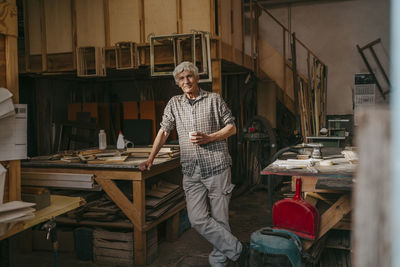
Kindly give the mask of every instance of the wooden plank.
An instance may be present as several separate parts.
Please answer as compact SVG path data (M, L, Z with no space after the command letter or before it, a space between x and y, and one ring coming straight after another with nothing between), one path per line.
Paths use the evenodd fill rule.
M58 217L57 216L56 221L61 223L64 224L76 225L81 226L87 226L94 227L92 226L108 228L125 229L131 229L133 228L133 224L127 221L128 222L116 222L118 221L112 222L102 222L91 220L81 220L77 221L77 220L65 217Z
M134 228L134 245L135 243L134 249L134 253L135 265L143 266L146 264L147 248L146 232L141 230L137 228Z
M150 171L144 171L142 174L143 179L147 179L148 178L167 171L170 170L174 169L180 166L179 160L171 160L173 161L169 161L164 164L160 166L155 166L153 165Z
M103 0L104 21L104 27L105 45L106 47L110 47L111 46L110 33L110 19L109 0Z
M0 35L0 87L6 87L6 36L1 34Z
M100 178L96 178L96 181L101 185L103 189L107 194L114 202L124 213L130 220L134 225L136 230L136 228L141 228L141 225L139 220L140 216L144 216L132 203L119 189L113 181Z
M225 1L218 1L221 6L220 11L220 22L221 30L219 36L221 37L221 41L226 43L232 45L231 21L231 1L227 0Z
M220 59L216 59L218 60L212 60L212 83L212 92L219 93L217 94L222 94L222 78L221 76L222 64Z
M42 67L42 71L47 71L47 42L46 23L46 18L45 5L44 1L46 0L40 0L40 23L41 43L41 47Z
M143 227L145 223L145 182L143 181L133 181L132 185L133 187L133 204L138 212L140 217L138 217L140 226Z
M137 0L140 2L138 2L139 8L138 6L139 16L140 36L140 39L141 43L145 43L146 41L145 35L146 31L145 30L145 19L144 4L144 0Z
M314 176L301 176L302 182L302 192L310 192L329 193L337 193L341 192L337 190L323 189L318 189L317 190L316 185L318 181L318 177ZM292 176L291 188L292 192L296 190L296 186L295 181L297 177L298 176Z
M21 177L20 173L21 171L20 166L20 162L19 160L15 160L13 161L9 161L9 169L8 167L9 176L8 174L9 180L9 201L17 200L21 200Z
M76 1L78 0L71 0L71 22L72 40L72 52L73 58L72 56L73 64L73 68L76 69L77 65L76 53L77 45L77 28L76 9Z
M89 46L102 47L106 46L105 45L104 18L103 1L93 0L80 0L75 2L76 10L77 40L77 46L80 47Z
M17 38L12 36L5 36L5 49L6 71L6 87L13 95L13 103L19 103L19 96L18 73L18 53Z
M71 7L72 7L71 0L44 0L45 10L45 22L46 48L47 46L46 52L47 54L72 52L73 50L72 20ZM48 61L49 61L48 55L47 57Z
M360 164L357 173L354 195L354 200L355 206L353 216L353 238L354 266L391 266L392 250L393 231L398 231L398 225L391 226L393 216L398 216L391 213L395 209L390 206L398 204L393 201L393 194L398 194L398 188L394 189L391 180L400 178L398 177L391 177L393 168L392 164L397 164L398 160L391 158L399 156L389 152L393 149L392 138L396 138L396 136L391 136L391 111L387 108L374 108L360 113L359 122L357 129L357 138L356 142L359 149L359 160Z
M133 191L133 204L135 208L139 213L137 218L139 226L134 228L134 253L135 263L140 265L141 264L146 264L147 248L146 232L143 229L145 222L145 213L146 215L145 208L145 181L132 181Z
M159 224L164 221L171 217L178 212L182 210L186 207L186 203L184 200L176 205L164 214L159 218L153 221L149 222L148 221L143 229L145 231L149 231L147 230L151 229Z
M353 178L349 177L339 178L335 179L329 178L320 177L322 178L319 178L315 186L317 190L320 189L337 190L352 191L353 187Z
M218 11L215 7L215 1L217 0L209 0L210 2L210 11L209 9L210 17L210 29L211 37L215 37L216 35L216 14Z
M29 13L27 10L28 7L27 2L29 0L23 0L24 21L24 45L25 65L25 71L28 72L30 71L30 46L29 27Z
M121 232L117 232L109 231L102 229L95 229L93 233L95 239L105 240L109 240L126 241L123 243L132 243L133 241L133 232L125 233Z
M51 180L56 181L58 180L63 181L61 180L68 181L79 181L92 182L95 175L91 174L83 174L63 173L58 173L38 172L30 172L22 171L21 176L24 179L32 179Z
M177 19L176 17L177 23L177 32L178 34L182 33L182 1L180 0L176 0L176 11Z
M201 1L195 0L181 0L181 9L182 15L181 13L182 33L189 33L193 30L211 32L211 10L210 1L205 0Z
M129 260L133 262L133 251L124 250L118 249L107 248L93 247L94 251L93 251L96 256L101 255L108 256L113 258L120 259Z
M43 172L62 173L66 173L87 174L91 174L95 175L96 178L108 179L129 180L140 180L141 178L141 173L138 169L138 171L115 171L107 170L89 169L85 169L63 168L23 168L23 171L30 172Z
M179 235L179 213L177 213L167 220L166 231L166 240L170 242L173 242L177 240Z
M176 9L176 0L145 0L144 3L144 15L145 29L145 33L146 39L149 34L162 35L169 35L177 32Z
M140 29L141 24L140 20L141 10L141 0L109 0L109 9L110 31L110 45L115 45L115 43L125 41L131 41L137 43L141 43L141 27Z
M17 37L18 35L17 13L17 7L15 3L11 3L2 1L4 2L0 2L0 34Z
M31 1L27 0L27 5L28 19L29 19L28 23L29 29L28 28L30 38L29 40L30 42L30 46L29 44L30 49L29 54L32 55L40 55L41 53L41 35L40 28L41 30L40 13L40 1Z
M316 240L320 239L323 236L331 229L348 213L352 210L351 195L345 194L338 199L330 208L323 213L320 219L320 228ZM309 241L305 241L307 242L303 242L303 246L306 250L310 248L313 243Z
M100 188L96 188L96 186L92 183L94 182L71 181L66 181L54 180L56 181L46 180L26 179L22 179L22 185L33 186L43 186L55 188L63 188L84 189L94 189L99 191L102 189Z

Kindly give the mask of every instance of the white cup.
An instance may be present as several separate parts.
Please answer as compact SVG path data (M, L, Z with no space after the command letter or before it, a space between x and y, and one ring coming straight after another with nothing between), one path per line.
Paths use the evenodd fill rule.
M194 135L198 132L194 131L190 131L192 132L189 132L189 139L194 139Z

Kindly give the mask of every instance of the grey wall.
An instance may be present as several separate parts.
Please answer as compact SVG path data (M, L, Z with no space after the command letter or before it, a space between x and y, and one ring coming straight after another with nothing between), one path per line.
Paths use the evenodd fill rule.
M287 27L296 33L296 37L312 50L328 67L328 91L327 114L353 114L352 93L354 86L354 74L368 72L356 48L357 43L362 46L381 37L382 43L374 47L388 74L389 72L389 52L390 0L350 0L352 1L333 2L321 4L296 5L291 7L290 17L288 7L269 9L272 14ZM271 43L275 43L276 48L280 51L279 46L282 46L282 32L265 14L260 19L260 26L261 36Z

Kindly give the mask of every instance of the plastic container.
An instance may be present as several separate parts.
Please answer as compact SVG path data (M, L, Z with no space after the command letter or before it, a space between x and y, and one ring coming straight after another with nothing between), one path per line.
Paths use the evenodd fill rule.
M117 140L117 149L124 149L125 147L124 137L122 133L123 132L120 132Z
M74 239L76 255L79 260L87 261L92 260L93 260L93 231L91 228L85 227L79 227L74 230Z
M105 132L102 128L99 133L99 149L102 150L106 149L107 147L106 133Z

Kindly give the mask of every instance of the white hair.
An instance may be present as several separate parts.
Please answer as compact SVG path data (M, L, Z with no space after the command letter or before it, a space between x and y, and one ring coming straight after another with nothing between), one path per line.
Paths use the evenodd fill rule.
M178 82L177 77L177 75L184 71L188 71L192 72L192 74L196 77L198 77L198 68L191 62L185 61L176 66L176 67L173 72L173 76L175 80L175 82Z

